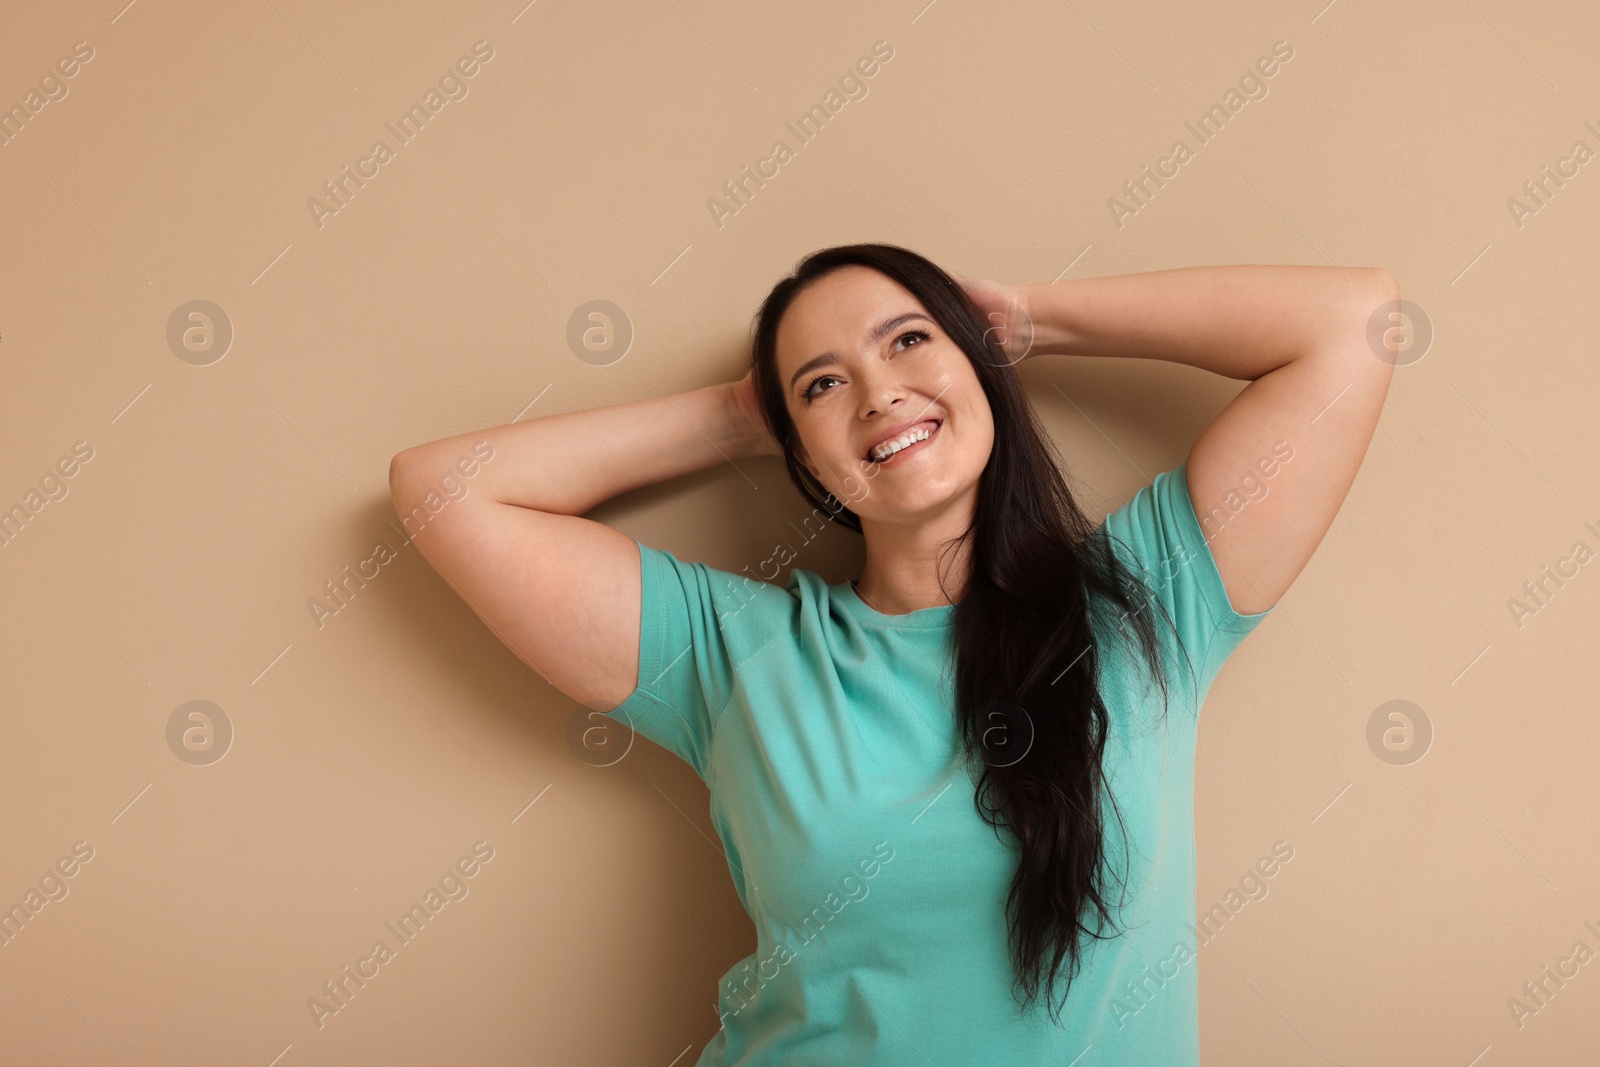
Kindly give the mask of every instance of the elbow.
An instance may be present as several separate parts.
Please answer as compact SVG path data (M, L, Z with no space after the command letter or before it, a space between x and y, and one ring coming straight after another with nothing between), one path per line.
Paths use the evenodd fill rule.
M1343 268L1347 278L1343 299L1333 306L1337 309L1337 324L1334 328L1336 334L1344 336L1352 327L1372 337L1381 337L1394 328L1408 329L1410 325L1401 304L1400 283L1393 273L1382 267Z
M394 455L391 459L388 479L391 499L398 513L403 513L403 509L406 505L402 498L414 497L418 472L421 470L419 448L408 448Z
M405 471L409 465L408 454L411 450L407 449L395 454L391 459L389 470L388 480L392 495L393 495L404 476Z
M1425 355L1432 339L1432 329L1424 314L1419 321L1413 321L1413 315L1421 312L1413 305L1408 308L1402 300L1399 280L1391 271L1381 267L1364 268L1366 287L1355 311L1356 327L1363 335L1363 347L1374 359L1366 359L1361 362L1384 380L1385 388L1396 367L1416 362Z
M1386 268L1380 267L1366 267L1365 271L1367 283L1377 295L1379 300L1400 300L1400 284L1396 276Z

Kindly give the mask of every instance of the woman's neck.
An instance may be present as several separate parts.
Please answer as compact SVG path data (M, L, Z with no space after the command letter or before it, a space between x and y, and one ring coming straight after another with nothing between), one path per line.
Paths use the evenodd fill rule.
M959 535L966 524L928 523L913 527L884 526L863 521L862 530L868 551L861 577L854 582L857 594L873 609L889 616L957 602L961 597L970 565L970 539L953 546L948 543Z

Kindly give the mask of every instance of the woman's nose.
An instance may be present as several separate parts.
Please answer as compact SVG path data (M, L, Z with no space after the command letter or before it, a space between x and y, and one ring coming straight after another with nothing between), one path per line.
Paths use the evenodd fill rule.
M862 416L868 417L892 410L894 405L903 403L905 391L890 372L880 370L875 372L869 372L863 377L862 402Z

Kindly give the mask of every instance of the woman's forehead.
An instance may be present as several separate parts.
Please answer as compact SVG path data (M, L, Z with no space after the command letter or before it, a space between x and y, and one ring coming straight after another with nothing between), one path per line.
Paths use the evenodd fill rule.
M776 336L777 364L781 372L830 351L839 355L877 345L888 324L909 315L928 316L920 302L900 284L873 269L852 266L839 269L815 281L795 298L781 319Z

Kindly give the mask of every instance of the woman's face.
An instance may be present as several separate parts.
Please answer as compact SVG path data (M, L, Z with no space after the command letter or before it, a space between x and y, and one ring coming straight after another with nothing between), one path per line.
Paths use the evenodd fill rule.
M776 359L779 382L799 437L799 458L823 486L865 521L902 522L925 519L974 493L993 446L992 410L970 361L907 289L874 269L850 264L821 277L794 299L778 326ZM894 439L913 430L912 444L891 456L875 451L881 442Z

